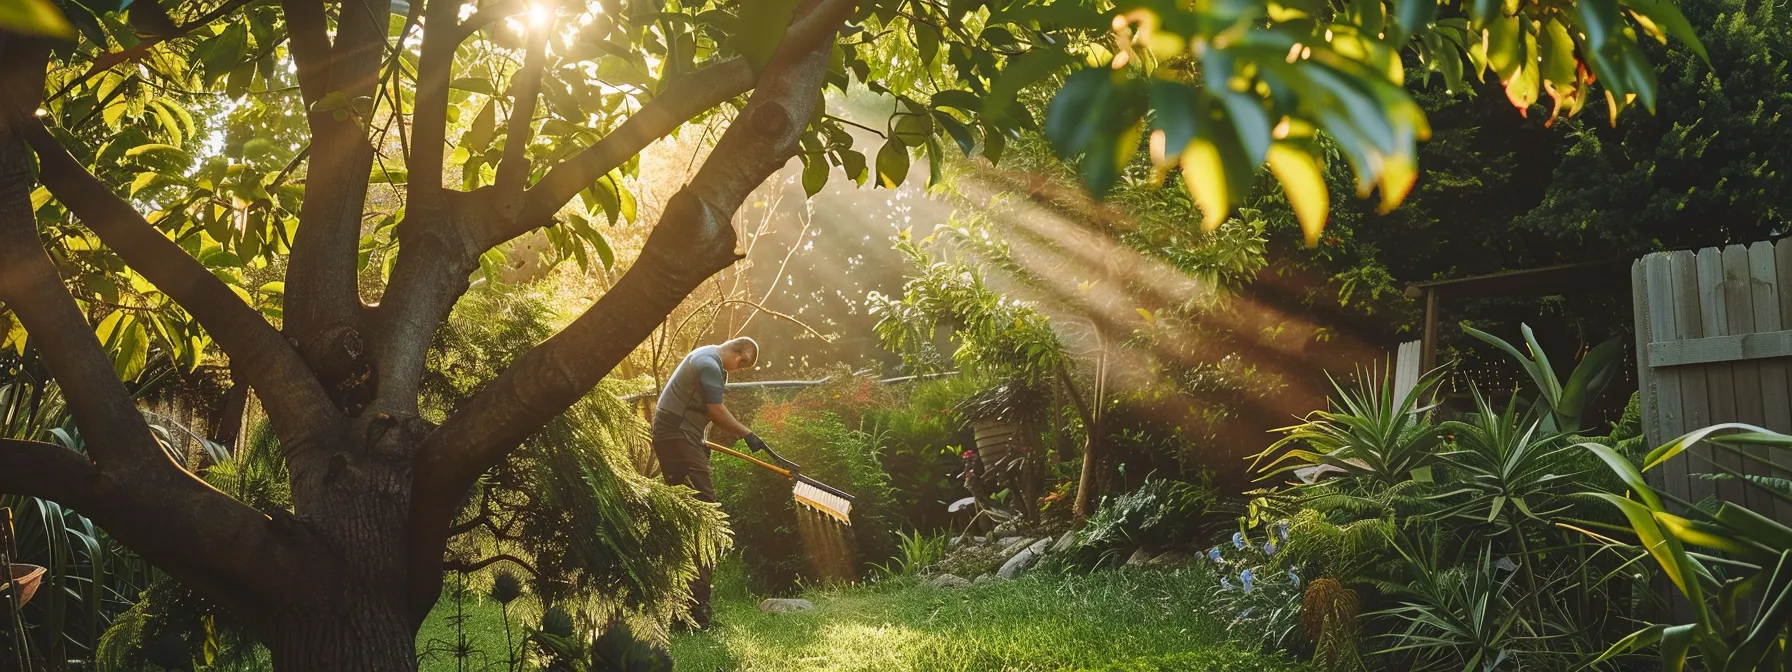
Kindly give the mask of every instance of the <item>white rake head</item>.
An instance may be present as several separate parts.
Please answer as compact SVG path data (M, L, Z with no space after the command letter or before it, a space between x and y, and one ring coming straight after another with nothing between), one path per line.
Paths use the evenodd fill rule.
M845 524L850 525L850 514L852 501L821 489L802 480L795 480L793 488L793 497L797 502L836 519Z

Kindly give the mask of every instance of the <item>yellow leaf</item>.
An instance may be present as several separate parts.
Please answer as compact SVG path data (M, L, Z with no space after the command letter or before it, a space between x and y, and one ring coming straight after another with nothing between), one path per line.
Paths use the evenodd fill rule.
M60 11L49 0L0 0L0 29L32 35L63 38L73 38L74 30Z
M1302 228L1306 246L1310 248L1317 245L1329 212L1329 194L1323 178L1323 169L1314 155L1295 146L1283 142L1270 145L1267 157L1269 168L1283 187L1290 205Z
M1134 310L1149 324L1155 324L1155 315L1149 310L1143 307L1139 307Z
M1229 211L1229 189L1221 155L1211 141L1198 137L1191 140L1182 153L1181 164L1185 186L1203 214L1202 229L1211 232L1223 223Z
M1395 155L1384 158L1383 169L1379 177L1378 184L1381 195L1381 202L1378 208L1378 213L1385 214L1390 212L1402 202L1416 181L1417 173L1416 161L1411 155Z

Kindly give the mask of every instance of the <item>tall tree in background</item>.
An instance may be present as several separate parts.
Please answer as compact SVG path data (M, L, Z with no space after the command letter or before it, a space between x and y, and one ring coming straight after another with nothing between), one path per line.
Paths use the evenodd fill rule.
M937 158L949 143L994 160L1020 130L1043 130L1065 154L1080 155L1085 184L1104 194L1138 147L1150 112L1150 150L1161 171L1179 164L1207 223L1219 222L1266 160L1313 241L1327 216L1313 133L1326 132L1354 167L1359 193L1395 207L1415 177L1414 147L1428 127L1400 80L1399 50L1412 46L1454 75L1493 73L1522 108L1546 88L1561 113L1580 109L1596 75L1614 111L1634 102L1654 108L1654 77L1635 35L1690 37L1687 21L1664 0L1592 0L1546 5L1477 0L1438 20L1433 0L1357 1L1345 6L1242 0L1189 7L1166 0L1120 6L1020 0L745 0L719 3L340 0L187 2L94 0L61 4L79 40L59 47L17 31L56 32L46 0L4 0L0 48L0 300L49 365L87 442L87 455L31 440L0 440L0 491L52 499L75 507L162 570L235 614L270 647L279 670L413 670L413 635L441 592L444 547L473 481L586 394L696 286L738 258L730 218L750 190L799 155L810 194L838 167L850 178L892 186L905 180L915 150ZM731 117L696 175L666 203L637 261L586 312L500 373L437 426L418 414L430 340L478 270L515 237L541 228L572 253L605 247L590 221L634 212L624 184L638 153L660 137L717 112ZM291 479L292 512L256 510L208 486L167 458L121 382L150 341L192 353L216 347L271 418ZM856 82L899 101L872 164L822 103L822 87ZM1025 86L1061 84L1045 125L1017 100ZM105 299L121 293L164 298L172 308L154 321ZM283 279L252 287L278 304L251 295L247 277L283 270Z

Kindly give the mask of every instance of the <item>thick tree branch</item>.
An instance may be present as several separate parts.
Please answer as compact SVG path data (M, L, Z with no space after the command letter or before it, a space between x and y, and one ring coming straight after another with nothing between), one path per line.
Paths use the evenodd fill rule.
M804 19L828 23L827 38L807 41L786 40L763 74L743 113L731 124L693 180L671 198L638 259L622 279L581 317L520 359L429 436L417 456L411 515L412 598L420 608L434 600L440 578L429 579L427 568L438 566L449 526L465 492L477 476L582 397L646 337L696 286L737 259L732 216L751 191L795 156L801 134L820 100L832 38L853 7L851 0L824 0Z
M14 109L40 162L40 180L74 215L133 268L190 312L231 358L233 370L256 388L279 434L286 439L281 446L291 453L341 431L341 417L330 411L329 397L284 338L225 284L171 240L162 235L127 202L116 195L72 157L39 122Z
M551 225L553 214L601 177L629 160L648 144L672 131L697 115L753 88L754 76L749 65L742 59L734 59L705 67L679 79L603 139L549 170L529 191L522 214L511 222L494 222L479 244L485 250L535 229ZM831 45L840 23L829 9L843 0L817 0L799 10L780 48L807 49L824 42Z
M305 198L300 210L300 225L292 243L283 320L287 335L298 344L300 354L345 411L358 411L360 391L370 384L361 332L363 319L358 284L358 262L361 222L374 154L363 127L366 121L361 115L372 105L355 106L356 101L371 101L377 93L386 46L390 0L346 0L341 4L334 45L327 50L327 93L343 93L352 109L339 120L340 110L311 109L308 118L312 139ZM301 41L299 27L293 27L295 58ZM316 47L310 25L306 25L308 50ZM289 6L310 7L312 0L288 0Z
M82 508L90 501L94 480L100 472L88 459L73 451L52 444L33 441L0 438L0 492L48 499L76 508Z
M303 102L308 107L322 99L331 89L329 81L330 46L327 21L322 0L282 0L283 13L288 28L289 48L297 73Z
M439 192L443 184L443 163L445 151L449 85L452 79L454 55L465 36L457 24L460 2L448 0L431 0L425 9L423 34L418 63L418 76L414 113L412 121L414 139L407 165L410 171L409 185L411 194L408 212L417 213L419 209L419 198L437 200L432 204L441 207Z
M468 276L477 268L478 255L533 229L552 225L555 213L598 179L698 115L752 88L754 77L750 66L742 59L730 59L679 78L604 138L551 170L525 194L521 212L510 218L499 211L500 200L490 188L468 193L433 188L440 183L449 68L456 45L488 15L494 19L513 9L508 3L488 5L447 38L433 42L426 29L420 68L416 128L407 218L397 231L403 248L380 306L375 349L381 387L374 406L387 412L413 415L429 340L468 286ZM830 43L842 20L804 8L782 42L793 50ZM452 12L445 18L425 17L452 26ZM816 0L818 8L847 0Z
M531 26L523 67L512 77L511 91L513 98L503 156L496 170L495 186L497 193L499 214L506 219L514 219L520 210L531 167L526 151L533 135L532 123L546 63L548 39L555 29L555 23L551 18L542 25ZM550 17L555 12L549 8Z
M150 562L242 614L252 605L293 597L290 577L309 570L316 558L306 557L291 535L276 534L267 518L204 484L175 464L159 446L55 268L39 237L29 197L33 182L21 119L0 111L0 298L36 338L32 339L63 393L93 463L73 454L52 453L46 445L12 441L0 444L0 490L53 496L79 509ZM0 96L40 96L46 44L0 33L0 61L21 65L0 77Z

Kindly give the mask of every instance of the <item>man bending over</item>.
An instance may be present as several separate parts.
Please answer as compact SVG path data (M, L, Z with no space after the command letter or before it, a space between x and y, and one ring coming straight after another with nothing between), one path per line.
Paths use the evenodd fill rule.
M750 429L736 419L723 403L727 373L755 366L759 351L757 342L741 336L721 344L698 347L686 356L671 375L659 397L653 423L653 446L666 482L671 485L684 485L696 490L701 500L717 502L709 466L710 449L705 445L706 430L712 422L728 433L744 436L748 446L755 451L765 451L767 446ZM699 628L708 628L710 619L710 566L699 567L699 576L691 585L693 604L690 614Z

